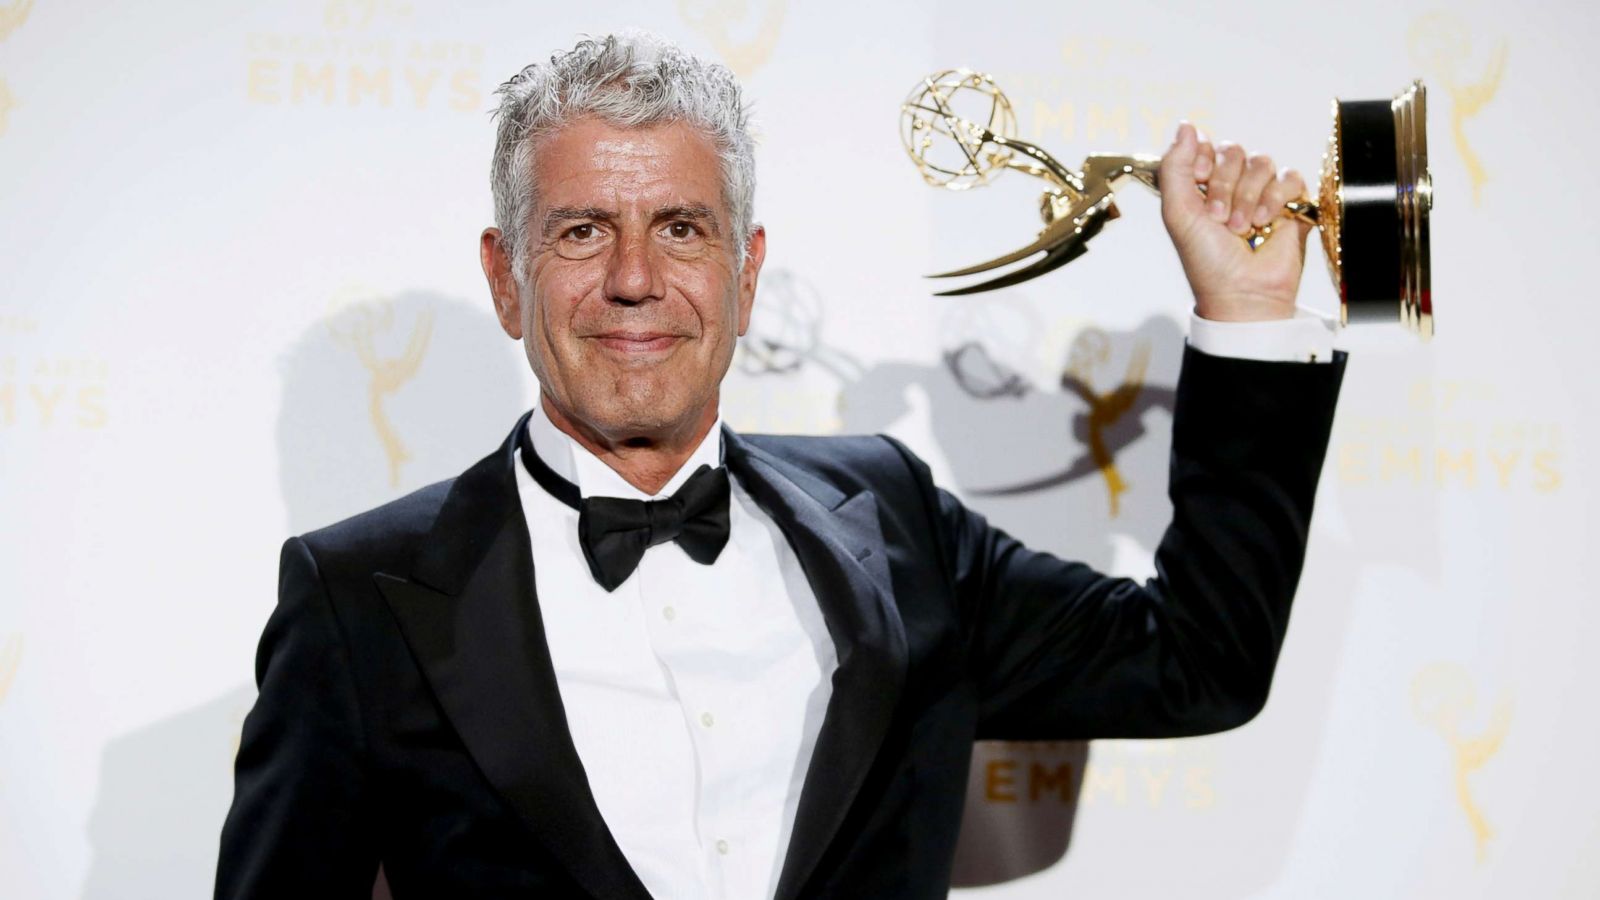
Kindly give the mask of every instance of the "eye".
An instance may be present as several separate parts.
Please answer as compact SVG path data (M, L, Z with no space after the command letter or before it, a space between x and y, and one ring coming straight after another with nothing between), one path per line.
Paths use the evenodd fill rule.
M563 258L574 260L589 259L602 252L610 243L612 236L603 224L594 222L576 222L560 233L560 237L554 244L555 251Z
M666 229L668 236L675 240L685 241L694 237L699 233L699 229L691 223L684 221L676 221L669 224Z

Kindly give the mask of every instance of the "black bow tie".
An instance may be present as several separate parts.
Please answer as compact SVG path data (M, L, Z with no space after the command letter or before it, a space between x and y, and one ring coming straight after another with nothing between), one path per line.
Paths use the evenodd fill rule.
M579 511L579 537L584 556L597 583L609 593L629 578L649 547L674 540L694 562L712 564L728 541L730 527L729 508L730 486L726 469L701 466L670 499L648 501L603 497L581 498L578 487L555 473L535 452L525 427L518 439L522 462L536 482L556 499Z

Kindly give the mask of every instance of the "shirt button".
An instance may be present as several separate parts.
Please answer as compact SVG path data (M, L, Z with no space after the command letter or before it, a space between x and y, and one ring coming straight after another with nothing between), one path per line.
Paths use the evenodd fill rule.
M703 726L709 728L714 724L714 718L710 712L703 712L701 715L700 720Z
M676 615L676 610L672 606L668 606L663 609L663 615L666 620L671 621L675 619Z
M724 855L728 854L729 850L729 843L725 840L718 840L715 845L719 854Z

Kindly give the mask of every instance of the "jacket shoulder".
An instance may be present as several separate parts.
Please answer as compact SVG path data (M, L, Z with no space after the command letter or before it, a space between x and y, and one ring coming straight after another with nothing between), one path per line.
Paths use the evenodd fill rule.
M750 444L819 478L846 494L868 489L883 495L915 489L913 457L898 441L884 435L807 436L783 435L743 435Z
M301 536L323 569L344 569L353 565L364 570L379 570L404 560L432 527L456 479L451 478L425 486L403 496Z

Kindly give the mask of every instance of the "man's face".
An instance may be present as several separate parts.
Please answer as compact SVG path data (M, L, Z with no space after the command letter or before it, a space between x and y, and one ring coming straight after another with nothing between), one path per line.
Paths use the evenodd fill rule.
M510 278L510 247L503 247L494 228L484 234L483 257L506 333L523 341L531 366L560 416L604 442L662 440L703 432L715 418L719 384L731 361L736 337L746 331L764 248L764 235L757 231L742 272L722 184L720 162L711 139L684 123L625 129L590 117L572 122L541 141L535 152L537 203L527 229L531 262L528 283L520 291Z

